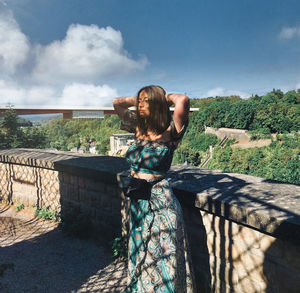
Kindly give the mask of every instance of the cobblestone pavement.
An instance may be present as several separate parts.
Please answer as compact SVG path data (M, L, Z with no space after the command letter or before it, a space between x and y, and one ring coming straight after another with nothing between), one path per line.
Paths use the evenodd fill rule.
M57 228L57 224L49 221L39 220L33 217L32 213L24 211L16 212L14 208L6 206L0 205L0 293L20 293L24 292L37 293L48 293L57 292L61 293L74 292L123 292L125 287L126 279L126 264L121 261L113 261L109 248L100 245L92 241L70 238Z

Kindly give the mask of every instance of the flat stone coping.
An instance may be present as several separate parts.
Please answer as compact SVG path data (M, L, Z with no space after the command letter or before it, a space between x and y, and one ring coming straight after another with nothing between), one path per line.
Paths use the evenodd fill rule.
M233 173L227 173L219 171L207 169L202 169L194 167L188 167L181 165L173 165L170 174L172 184L174 192L179 199L186 204L193 204L190 200L192 197L194 206L206 211L252 228L275 237L286 239L295 243L300 244L300 186L248 175Z
M182 165L173 165L168 175L175 194L182 205L192 206L216 215L252 228L275 237L285 239L300 245L300 186L247 175L232 173L225 173L220 171L205 169ZM0 162L13 164L26 165L66 172L80 176L89 177L106 182L116 183L116 174L125 170L129 167L124 158L66 152L26 149L11 149L7 150L0 150Z
M116 183L116 174L129 168L129 166L123 158L117 157L88 154L83 154L59 151L34 149L20 149L8 149L0 150L0 162L5 163L36 167L65 172L79 176L87 177L111 183Z

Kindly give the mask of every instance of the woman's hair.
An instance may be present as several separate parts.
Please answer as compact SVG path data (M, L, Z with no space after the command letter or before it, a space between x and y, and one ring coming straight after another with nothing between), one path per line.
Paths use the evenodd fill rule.
M171 121L171 115L167 101L165 97L166 92L162 87L158 86L150 85L151 86L146 86L140 89L137 95L137 101L136 108L138 109L139 103L139 97L141 92L144 91L147 93L148 97L150 115L147 117L141 117L137 110L137 125L142 134L146 134L148 130L155 132L156 134L160 134L164 132L169 126Z

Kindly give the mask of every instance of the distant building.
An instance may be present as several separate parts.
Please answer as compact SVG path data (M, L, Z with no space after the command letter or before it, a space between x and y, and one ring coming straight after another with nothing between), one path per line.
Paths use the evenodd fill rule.
M121 156L125 154L129 146L134 140L134 134L130 133L123 133L121 134L114 134L114 135L110 137L110 148L109 155L112 156Z
M80 146L78 150L78 153L82 153L82 154L87 152L87 150L85 146Z
M95 139L93 139L90 144L89 151L90 153L95 154L99 154L98 150L96 148L98 144Z

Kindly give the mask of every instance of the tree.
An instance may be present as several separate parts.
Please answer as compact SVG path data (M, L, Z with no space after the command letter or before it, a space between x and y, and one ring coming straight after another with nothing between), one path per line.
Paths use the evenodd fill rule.
M45 148L45 135L42 130L32 126L24 127L24 129L21 129L18 124L18 118L16 112L13 108L9 107L5 112L4 118L2 119L0 127L0 148L15 148L19 147L40 148ZM31 122L27 123L25 119L20 119L21 125L31 125Z
M3 119L1 123L1 130L3 138L2 144L2 147L7 147L18 146L17 141L18 132L17 123L17 117L16 112L13 108L9 107L5 112L4 118Z
M224 120L225 127L240 129L249 129L249 127L253 121L254 114L255 104L251 102L246 100L242 100L231 105L231 106L225 116L225 122Z

